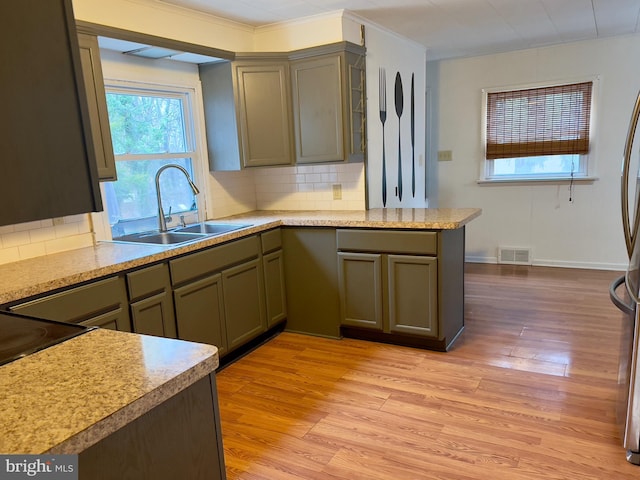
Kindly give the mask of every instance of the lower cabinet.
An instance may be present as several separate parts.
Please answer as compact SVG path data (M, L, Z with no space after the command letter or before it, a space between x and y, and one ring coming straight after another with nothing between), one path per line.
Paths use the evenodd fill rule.
M270 328L287 319L287 301L285 281L284 258L282 247L282 233L280 228L261 233L262 257L267 320L267 326Z
M438 337L437 265L437 259L433 257L398 255L387 255L387 290L389 302L388 308L389 320L388 327L390 332Z
M341 324L383 331L383 311L382 254L352 253L338 252L338 277L341 313Z
M220 358L227 353L227 345L224 314L222 287L222 279L220 274L214 274L175 289L173 293L176 312L178 338L185 340L211 344L217 346Z
M129 314L127 295L124 278L120 276L111 277L42 297L37 299L11 306L9 310L25 315L43 319L75 323L91 326L96 326L124 331L131 331L131 324Z
M230 351L242 345L262 333L266 330L266 318L264 302L264 287L262 265L259 258L221 272L224 309L224 320L227 338L227 346Z
M267 325L265 306L264 279L259 237L251 236L169 261L172 279L178 338L193 341L213 344L219 348L219 355L223 356L266 331Z
M344 335L443 350L447 350L464 328L464 229L440 231L412 231L340 229L336 232L338 256L338 285L340 300L340 317L341 331Z
M429 257L399 255L344 253L340 252L338 256L339 264L339 284L341 308L341 324L384 331L436 337L438 333L437 314L437 258Z
M81 479L104 480L141 479L166 480L184 479L195 480L222 480L226 478L215 378L213 373L192 385L79 454L78 465Z
M176 338L176 325L168 264L164 263L155 265L131 272L126 275L130 305L130 309L133 331L138 333L172 338Z
M243 238L166 261L25 302L3 306L11 311L39 318L76 323L86 325L211 344L218 347L220 357L250 341L287 318L287 308L280 228L261 234Z

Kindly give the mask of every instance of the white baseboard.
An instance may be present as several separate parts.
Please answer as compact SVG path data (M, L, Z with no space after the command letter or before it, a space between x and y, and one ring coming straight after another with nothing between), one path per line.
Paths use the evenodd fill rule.
M532 265L535 266L541 266L567 268L601 270L624 271L626 270L627 264L591 262L578 262L555 260L533 260ZM475 263L498 264L498 257L466 256L465 261L469 263Z

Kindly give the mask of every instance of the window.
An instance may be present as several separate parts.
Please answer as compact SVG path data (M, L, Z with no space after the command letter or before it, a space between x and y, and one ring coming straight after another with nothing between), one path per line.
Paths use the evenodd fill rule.
M545 180L572 179L589 176L588 165L590 144L591 116L593 81L586 82L503 91L485 91L486 115L484 180L490 181L511 180Z
M122 86L107 86L106 95L118 181L105 183L107 209L113 238L126 234L156 229L158 225L155 175L159 168L167 164L177 164L185 168L193 179L196 152L192 126L191 97L189 90L132 85ZM167 169L161 174L160 181L163 207L166 214L173 217L174 224L183 215L197 215L197 200L183 174L176 169Z

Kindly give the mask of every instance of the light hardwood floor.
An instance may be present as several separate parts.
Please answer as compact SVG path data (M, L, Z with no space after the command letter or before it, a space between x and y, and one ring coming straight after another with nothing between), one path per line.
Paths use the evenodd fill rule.
M640 479L640 467L627 464L615 420L617 361L623 317L608 299L608 284L620 273L582 270L468 264L466 268L466 330L450 352L442 353L347 339L335 340L284 333L217 374L228 479L270 480L307 479L364 479L521 480L528 479L605 480Z

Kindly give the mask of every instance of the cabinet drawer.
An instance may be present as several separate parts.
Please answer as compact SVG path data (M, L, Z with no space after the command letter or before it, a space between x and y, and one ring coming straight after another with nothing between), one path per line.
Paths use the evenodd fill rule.
M169 284L169 272L167 264L159 264L132 272L127 274L127 284L130 301L135 301L139 299L164 290Z
M261 234L261 239L262 253L265 254L282 248L282 238L281 231L278 227L278 229L268 231Z
M340 229L337 232L337 244L338 250L345 251L374 252L437 255L437 232L427 231L368 230Z
M45 319L77 323L82 322L103 312L109 311L120 307L126 300L124 285L124 279L120 277L113 277L89 284L14 306L10 310L23 314Z
M216 247L192 254L170 261L171 280L173 285L179 284L225 268L241 262L258 256L260 249L259 240L257 236L240 239L228 244Z

